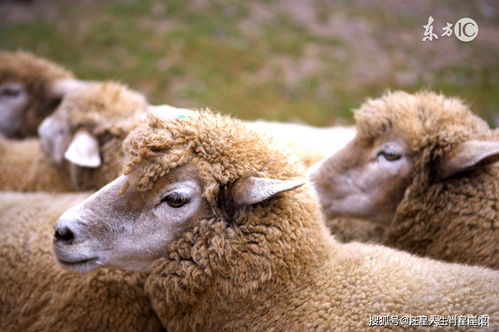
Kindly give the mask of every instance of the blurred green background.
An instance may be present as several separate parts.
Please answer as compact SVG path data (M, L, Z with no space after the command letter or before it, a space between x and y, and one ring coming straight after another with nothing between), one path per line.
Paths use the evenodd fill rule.
M0 49L25 49L58 62L71 69L81 78L96 80L119 80L145 93L153 103L167 103L185 107L208 107L246 119L258 118L304 122L319 125L351 122L351 110L370 97L377 97L385 91L400 89L414 91L424 88L463 98L471 104L473 110L492 123L499 121L499 6L497 1L417 1L377 0L373 1L289 0L230 1L200 0L157 1L153 0L95 0L65 1L44 0L16 1L0 0ZM462 17L472 17L479 25L479 36L470 43L461 42L453 36L422 42L424 28L429 16L435 17L434 32L440 35L446 22L453 24Z

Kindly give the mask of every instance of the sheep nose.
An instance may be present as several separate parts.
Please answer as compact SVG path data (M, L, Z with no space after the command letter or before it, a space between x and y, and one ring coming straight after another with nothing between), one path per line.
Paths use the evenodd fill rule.
M74 233L69 227L65 226L61 227L58 227L55 231L54 237L55 237L54 241L60 242L64 244L68 244L68 245L72 243L75 237Z

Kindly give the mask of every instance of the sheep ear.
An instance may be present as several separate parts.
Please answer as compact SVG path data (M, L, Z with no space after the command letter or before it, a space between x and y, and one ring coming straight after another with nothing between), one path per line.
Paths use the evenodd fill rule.
M236 182L232 190L232 198L235 205L237 207L255 204L269 199L282 192L288 191L299 187L305 184L305 181L280 180L265 178L250 177L241 179Z
M96 138L91 135L86 131L80 130L76 134L69 146L64 155L65 159L78 166L92 168L96 168L101 165L101 161L99 149L99 144Z
M70 91L84 87L87 83L83 81L75 79L61 79L54 81L51 86L49 93L52 98L61 98L65 96Z
M499 141L467 141L459 145L443 159L440 165L440 178L446 178L451 176L454 174L470 169L479 167L488 166L499 161Z
M195 111L183 108L179 108L168 105L164 105L154 106L148 106L148 113L153 117L159 120L165 121L169 121L188 118L196 115Z

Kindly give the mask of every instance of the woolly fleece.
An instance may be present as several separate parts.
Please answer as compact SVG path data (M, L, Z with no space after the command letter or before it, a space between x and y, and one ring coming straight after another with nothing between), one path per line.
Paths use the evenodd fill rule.
M210 208L207 216L186 228L177 239L167 245L168 254L154 262L145 286L156 312L169 331L202 330L226 331L231 330L351 330L368 329L369 315L426 315L489 314L494 328L499 328L499 273L482 268L448 264L417 257L380 246L355 243L343 245L335 241L325 229L316 195L309 185L282 194L261 203L237 209L230 203L230 187L239 179L250 176L289 179L301 175L300 167L289 162L289 156L275 150L255 133L244 128L241 123L219 115L204 113L196 121L180 120L165 123L153 118L149 127L142 126L130 134L125 143L130 158L125 170L131 180L122 190L132 187L145 191L151 190L156 181L173 169L188 164L193 166L203 187L203 196Z
M62 166L56 165L44 155L40 148L40 143L38 139L10 140L3 138L0 134L0 190L5 191L33 191L64 192L73 191L69 175L66 169Z

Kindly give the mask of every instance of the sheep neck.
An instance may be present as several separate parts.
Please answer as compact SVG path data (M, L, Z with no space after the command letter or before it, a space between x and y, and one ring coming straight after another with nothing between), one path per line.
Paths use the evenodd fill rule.
M283 209L283 205L289 204L289 200L283 198L266 203L259 207L253 207L240 213L237 227L229 226L223 220L215 218L204 220L170 246L169 256L156 261L146 284L146 288L156 312L166 326L173 330L180 330L202 328L223 328L242 321L237 318L250 315L261 321L270 312L276 310L276 300L285 303L298 300L293 298L294 289L299 287L303 288L304 280L314 289L313 281L315 273L323 273L324 262L330 260L331 248L338 245L329 235L322 221L318 207L308 196L301 193L292 200L296 203L289 210Z
M421 255L449 261L474 265L478 263L492 267L499 268L499 256L485 249L495 247L497 252L497 239L499 235L499 231L496 226L499 215L497 208L497 197L499 197L499 167L493 167L483 168L457 175L442 182L432 182L423 174L416 178L412 185L408 188L404 199L398 207L389 229L388 240L389 245ZM484 232L490 236L483 236ZM452 246L446 245L452 242ZM473 246L468 245L473 242Z

